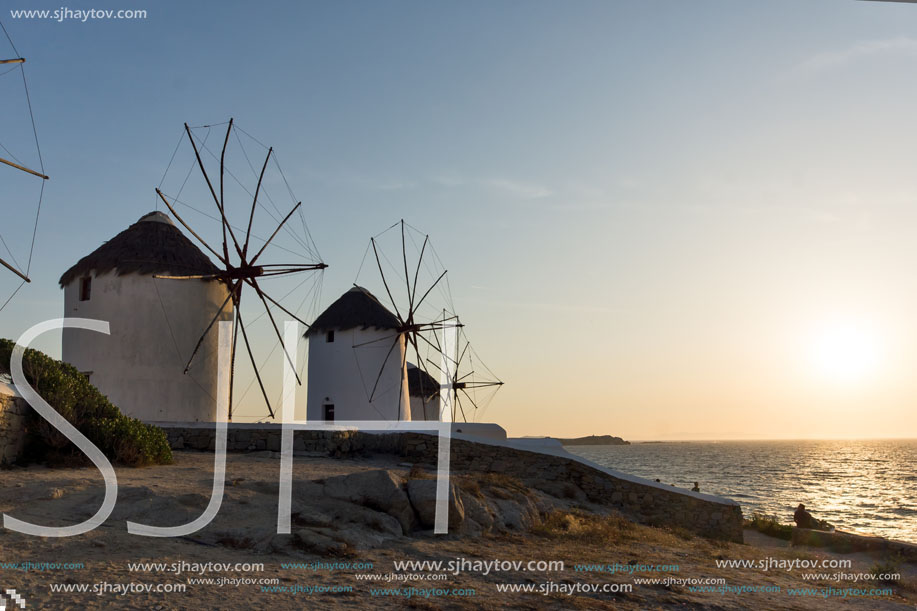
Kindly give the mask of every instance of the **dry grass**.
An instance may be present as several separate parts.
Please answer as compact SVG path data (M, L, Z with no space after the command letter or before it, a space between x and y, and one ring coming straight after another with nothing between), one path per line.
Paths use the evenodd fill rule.
M407 480L422 479L434 479L434 476L418 464L414 464L411 468L407 475Z
M638 532L649 528L637 525L618 515L602 516L580 512L555 511L544 516L541 522L532 529L534 533L543 537L556 539L560 538L587 541L591 543L610 545L634 539Z

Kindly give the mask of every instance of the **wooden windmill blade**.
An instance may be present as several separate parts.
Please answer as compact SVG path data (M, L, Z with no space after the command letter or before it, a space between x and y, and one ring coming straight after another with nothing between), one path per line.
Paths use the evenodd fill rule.
M407 374L407 359L411 355L414 366L432 379L440 378L441 369L429 356L432 352L442 359L442 347L435 333L447 323L458 323L457 317L447 313L452 309L451 294L447 289L447 272L435 255L429 236L420 232L401 220L371 238L364 256L364 265L368 257L373 263L368 267L376 269L369 272L377 286L381 287L398 323L396 333L389 337L393 341L389 352L367 385L370 399L376 399L383 376L389 368L394 350L399 342L403 342L404 352L401 370L403 379ZM448 308L429 305L429 301L439 290L448 302ZM399 390L399 404L401 400L403 390ZM409 243L414 249L409 255Z
M454 376L451 384L454 404L459 407L460 412L467 423L467 415L461 403L463 397L474 409L475 420L485 412L496 393L505 384L483 362L477 354L467 337L463 325L460 329L462 347L456 365ZM486 396L478 396L482 391L486 392Z
M25 283L30 283L30 269L35 247L35 242L44 190L44 182L50 178L45 172L34 114L32 107L24 66L26 60L19 53L4 25L0 21L0 27L12 51L17 57L5 58L0 58L0 65L12 65L11 70L19 69L21 75L24 100L27 108L38 165L38 170L29 167L18 159L4 147L4 151L12 158L0 157L0 164L6 167L41 179L42 181L37 200L35 218L32 227L32 236L25 265L20 264L10 248L0 234L0 241L8 254L8 258L0 258L0 267L9 271L19 278L22 282L4 302L0 303L0 311L6 306Z
M206 138L197 141L192 127L185 123L182 139L187 138L193 152L193 162L188 176L196 169L206 185L206 196L216 209L216 217L205 214L219 223L221 243L216 245L210 243L175 210L181 204L198 212L202 211L179 200L179 195L170 197L157 187L156 192L158 197L187 231L218 260L218 272L207 275L157 275L159 280L218 280L230 287L230 292L198 340L184 368L187 373L215 322L223 316L230 301L233 307L234 332L230 385L235 383L236 344L240 335L270 417L274 418L275 413L263 381L247 327L264 316L268 318L272 332L288 363L293 366L293 358L272 311L272 306L303 324L309 326L290 306L282 304L284 297L274 297L259 281L326 269L325 262L287 263L260 262L259 258L267 256L282 231L291 232L287 223L294 214L301 211L302 202L296 202L271 231L267 239L258 238L253 231L258 209L264 209L259 199L263 195L269 197L264 184L266 170L270 161L276 161L273 148L269 148L252 194L227 167L229 145L237 126L233 119L229 119L218 157L206 146ZM245 205L244 233L238 233L230 218L231 202L227 201L226 178L227 174L251 197L251 203ZM241 308L246 286L253 292L263 307L262 313L247 323L243 317ZM216 188L204 160L204 151L219 163L219 193ZM264 242L253 256L249 252L253 237ZM232 393L230 389L230 420L233 412ZM298 383L303 383L299 374L293 369ZM242 152L247 161L248 156L243 146ZM307 247L310 255L316 249Z
M30 278L18 269L0 257L0 265L1 265L21 278L24 282L29 283L31 282Z
M17 163L13 162L2 157L0 157L0 163L1 163L19 170L31 175L42 178L43 180L47 180L50 178L43 173L29 168Z

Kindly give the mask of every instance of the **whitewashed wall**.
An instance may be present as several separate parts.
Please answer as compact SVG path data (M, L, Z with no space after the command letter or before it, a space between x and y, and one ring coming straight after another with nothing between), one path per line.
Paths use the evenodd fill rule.
M326 333L322 332L309 337L307 408L307 421L320 421L324 419L323 405L330 403L335 406L335 420L412 420L406 376L402 365L405 349L403 336L398 338L398 344L392 351L386 363L386 355L395 341L393 330L355 329L335 332L335 342L326 342ZM383 362L385 366L372 402L368 402L374 382L383 368Z
M197 341L228 294L228 289L221 283L213 281L156 279L136 274L119 275L108 273L93 278L90 301L79 301L80 278L64 288L65 317L78 317L109 321L111 332L109 336L85 330L67 329L63 331L62 358L82 372L91 372L90 381L126 414L145 421L210 422L215 419L217 380L217 324L213 327L202 345L188 374L183 375L183 369ZM224 309L223 320L232 320L232 303Z
M425 402L421 397L415 396L411 396L410 401L411 419L418 421L440 421L439 409L440 403L438 396L429 399Z

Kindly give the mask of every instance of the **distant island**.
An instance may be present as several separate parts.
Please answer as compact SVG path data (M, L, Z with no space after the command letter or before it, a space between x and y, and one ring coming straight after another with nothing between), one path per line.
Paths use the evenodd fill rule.
M598 436L592 435L585 437L564 439L562 438L554 438L566 446L593 445L630 445L630 442L618 437L607 435Z

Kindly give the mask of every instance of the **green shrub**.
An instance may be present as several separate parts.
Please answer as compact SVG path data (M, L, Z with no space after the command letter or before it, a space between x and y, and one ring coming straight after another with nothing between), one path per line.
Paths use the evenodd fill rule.
M891 585L897 584L900 580L900 576L899 569L904 560L900 553L892 557L887 558L883 561L877 561L873 566L868 573L873 579L879 581L884 584Z
M91 441L111 460L127 466L143 466L153 464L171 464L172 454L166 436L161 429L124 415L81 374L71 365L52 359L39 351L27 349L23 359L23 371L27 380L40 396L79 431ZM26 457L33 460L73 463L86 460L85 456L62 434L33 411L27 423ZM0 372L9 372L11 355L15 342L0 338Z
M793 525L779 523L776 517L754 512L751 520L745 520L745 527L750 528L767 535L785 540L791 540L793 531Z

